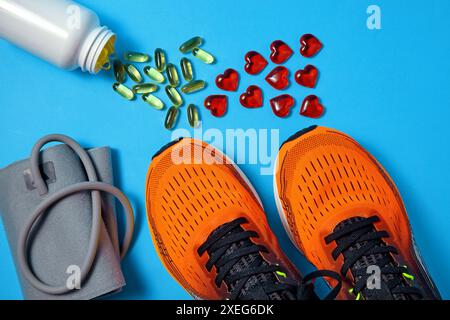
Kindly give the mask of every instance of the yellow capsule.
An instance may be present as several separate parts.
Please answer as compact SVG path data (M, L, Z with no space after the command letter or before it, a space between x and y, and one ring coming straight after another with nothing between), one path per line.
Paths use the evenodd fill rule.
M156 69L160 72L161 72L165 71L166 67L166 58L165 53L161 48L157 48L155 51L155 63Z
M187 53L191 51L195 48L201 46L203 43L203 39L200 37L196 36L188 40L181 45L179 49L182 53Z
M110 59L115 56L115 48L114 46L116 37L112 36L107 42L103 48L100 52L96 62L95 64L94 71L97 72L101 70L109 70L111 66Z
M103 65L102 64L101 69L107 71L111 69L111 63L112 62L108 61Z
M178 72L174 64L170 63L167 66L166 71L167 77L169 82L172 87L176 87L179 86L180 80L179 82L179 77Z
M142 96L142 99L155 109L160 110L164 108L164 104L163 101L158 98L150 93L147 93Z
M213 55L202 49L198 48L194 48L192 52L195 57L207 64L211 64L214 63L215 59Z
M120 83L117 82L113 84L113 90L126 99L131 100L133 100L135 96L132 90Z
M127 61L133 62L142 63L148 62L150 58L148 54L137 52L132 51L128 51L124 53L124 59Z
M202 80L194 80L184 85L181 89L182 92L186 94L188 94L196 92L201 90L206 87L206 82Z
M158 87L157 85L149 83L144 83L146 84L138 84L133 86L132 91L136 94L142 94L151 93L157 91Z
M149 66L146 66L144 69L144 73L154 81L158 83L162 83L165 82L165 78L163 74L154 68Z
M186 58L182 58L181 61L181 68L184 79L189 82L193 80L193 69L192 64L190 60Z
M126 72L125 67L121 61L119 60L114 60L113 65L114 75L117 82L122 83L126 81Z
M183 104L183 100L180 94L175 87L169 86L169 85L165 87L165 90L167 95L173 104L177 107L181 106Z
M131 64L126 64L125 67L126 71L128 75L133 81L137 83L141 83L143 80L142 76L138 69L133 65Z
M164 124L166 129L170 130L173 129L177 121L179 113L179 108L172 106L168 111L165 119L165 123Z
M196 128L199 124L199 120L200 120L198 108L193 104L190 104L187 109L188 116L188 120L189 124L192 128Z

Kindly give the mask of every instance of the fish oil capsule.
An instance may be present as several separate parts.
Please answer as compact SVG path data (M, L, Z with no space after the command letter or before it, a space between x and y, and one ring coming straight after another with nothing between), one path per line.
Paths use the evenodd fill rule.
M120 83L117 82L113 84L113 90L123 97L128 100L133 100L135 96L132 90Z
M190 60L186 58L182 58L181 61L181 68L184 79L189 82L193 80L193 69L192 64Z
M184 85L181 89L182 92L186 94L188 94L196 92L201 90L206 87L206 82L202 80L194 80Z
M187 109L188 116L188 120L189 124L192 128L194 128L198 127L199 123L199 113L198 109L194 104L190 104Z
M165 71L166 67L166 58L165 53L161 48L157 48L154 55L155 57L155 63L156 69L160 72L161 72Z
M181 106L183 104L183 100L180 94L175 87L169 85L165 87L165 90L167 95L173 104L177 107Z
M138 84L133 86L132 91L136 94L142 94L151 93L157 91L158 87L157 85L149 83L144 83L146 84Z
M192 52L195 57L207 64L211 64L214 63L215 59L213 55L202 49L198 48L194 48Z
M126 64L125 67L126 71L128 75L133 81L137 83L141 83L143 80L142 76L138 69L133 65L131 64Z
M147 93L142 96L142 99L155 109L160 110L164 108L164 104L163 101L158 98L150 93Z
M169 63L166 68L167 77L169 82L172 87L176 87L180 84L178 72L174 64L170 63Z
M124 58L126 61L140 63L144 63L149 61L150 59L149 55L144 53L136 52L132 51L128 51L124 53Z
M116 81L120 83L124 83L126 80L126 72L124 64L119 60L114 60L113 65L114 74Z
M162 83L165 82L165 78L163 74L154 68L149 66L146 66L144 69L144 73L148 76L154 81L158 83Z
M171 130L175 125L177 121L179 113L179 108L172 106L168 111L166 116L164 125L166 129Z
M188 40L181 45L179 49L182 53L186 53L190 52L195 48L201 46L203 43L203 39L200 37L196 36Z

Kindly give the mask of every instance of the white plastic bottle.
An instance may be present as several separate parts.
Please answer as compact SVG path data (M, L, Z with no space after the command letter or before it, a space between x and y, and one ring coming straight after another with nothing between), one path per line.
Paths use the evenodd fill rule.
M70 0L0 0L0 37L42 58L59 67L70 70L80 67L82 70L95 74L108 65L110 56L114 51L115 34L107 28L100 26L99 18L94 12Z

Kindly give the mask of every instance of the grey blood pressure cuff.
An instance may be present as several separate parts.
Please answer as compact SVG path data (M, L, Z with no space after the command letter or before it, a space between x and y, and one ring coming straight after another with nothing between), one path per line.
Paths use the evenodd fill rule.
M127 199L113 184L113 174L110 149L106 147L84 150L73 140L65 136L53 135L42 138L36 145L29 159L16 162L0 171L0 213L25 299L91 299L120 290L125 284L120 263L131 242L134 221L131 207ZM116 196L124 207L127 220L127 229L121 248L119 244L115 206L115 200L112 195ZM43 145L52 141L59 141L64 143L40 151Z

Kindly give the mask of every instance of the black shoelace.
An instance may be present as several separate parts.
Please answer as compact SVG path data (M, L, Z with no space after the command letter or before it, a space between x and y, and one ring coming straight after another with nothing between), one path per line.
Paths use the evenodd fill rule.
M390 236L386 231L377 231L373 225L380 220L377 216L372 216L368 218L357 218L349 223L337 228L329 235L324 239L327 244L336 241L337 247L333 250L332 256L335 261L341 254L344 256L344 262L341 269L341 274L345 277L350 269L355 280L354 287L351 292L357 297L369 295L375 291L367 289L367 281L371 275L367 273L367 264L375 265L379 266L386 291L381 290L372 297L380 299L391 299L397 297L404 298L423 299L423 294L421 290L407 282L404 276L410 276L406 266L399 266L392 257L398 254L396 247L386 245L382 239ZM361 264L357 267L354 267L362 260L371 262Z
M220 287L223 281L227 286L230 300L272 300L319 299L314 291L313 279L320 277L330 277L337 280L337 284L324 299L334 299L339 292L341 287L340 275L331 271L316 271L306 276L299 285L292 280L287 279L287 275L279 265L270 265L260 254L269 252L265 246L255 244L251 239L259 236L256 232L244 230L241 225L248 222L245 218L239 218L221 226L213 232L198 250L198 254L202 256L206 251L209 255L209 259L206 265L208 271L215 267L217 271L217 275L215 279L215 286Z

